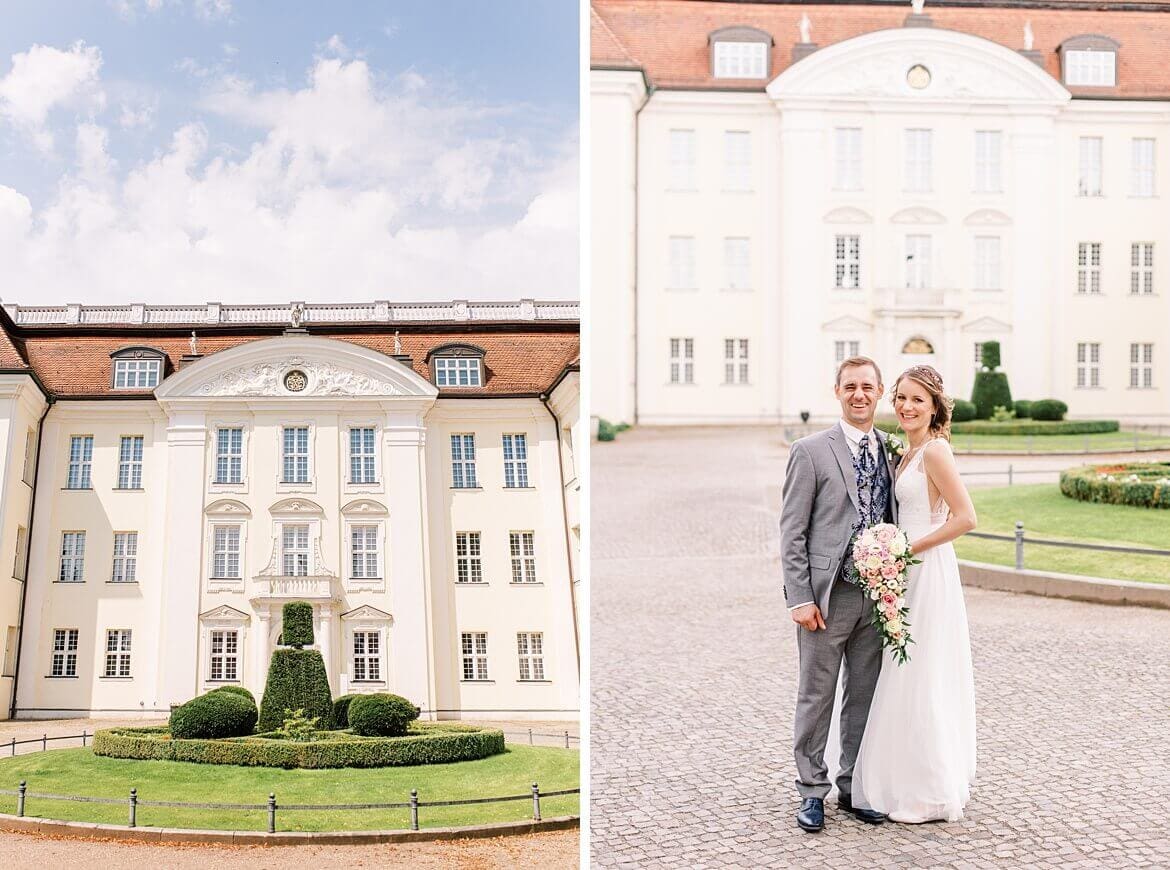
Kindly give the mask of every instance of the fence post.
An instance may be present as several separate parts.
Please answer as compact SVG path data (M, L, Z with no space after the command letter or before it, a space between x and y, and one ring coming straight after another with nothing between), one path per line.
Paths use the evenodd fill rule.
M1009 462L1008 471L1008 480L1009 486L1013 486L1013 465Z
M271 834L275 833L276 827L276 811L277 807L275 794L271 792L268 798L267 821L267 832Z
M15 738L14 736L11 741L11 754L14 758L15 754L15 747L16 743Z
M129 798L129 820L128 825L132 828L136 827L136 817L137 795L136 788L131 788Z
M411 830L417 831L419 828L418 808L419 809L417 789L412 789L410 801L411 823Z
M1015 527L1015 566L1016 570L1022 570L1024 567L1024 525L1022 521L1017 521Z
M84 728L82 734L83 748L86 747L87 733L85 729Z
M26 781L22 780L19 785L18 791L17 808L17 817L24 817L25 811Z
M43 732L42 741L42 751L47 751L47 734Z
M532 728L528 728L528 733L530 746L533 745L533 732Z
M538 822L541 821L540 804L540 797L538 785L535 781L532 784L533 808L533 819Z
M566 749L570 748L570 742L569 733L566 729L564 733L565 735L565 747Z

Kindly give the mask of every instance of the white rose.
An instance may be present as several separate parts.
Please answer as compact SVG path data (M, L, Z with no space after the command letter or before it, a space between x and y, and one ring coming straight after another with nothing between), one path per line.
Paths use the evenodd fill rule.
M886 626L887 631L894 634L901 632L903 626L900 618L894 618L887 623Z

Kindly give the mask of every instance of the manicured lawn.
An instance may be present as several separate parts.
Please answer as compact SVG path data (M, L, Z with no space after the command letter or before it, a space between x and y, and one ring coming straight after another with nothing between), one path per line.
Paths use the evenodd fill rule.
M139 800L264 804L272 791L280 804L335 804L408 802L411 788L418 789L420 802L530 794L534 780L544 793L579 786L579 751L556 748L509 745L505 753L480 760L448 764L370 769L289 770L96 757L90 749L63 749L0 760L0 788L15 790L23 778L30 793L127 798L131 787L137 788ZM277 830L296 831L398 829L410 827L409 810L277 811ZM267 823L266 811L198 810L138 806L137 821L140 826L264 831ZM531 819L531 798L514 802L420 809L420 828ZM25 815L126 825L128 804L108 805L27 798ZM541 799L541 811L544 818L578 813L578 795ZM16 797L0 794L0 812L15 813Z
M1027 545L1027 537L1170 550L1170 511L1080 502L1063 496L1055 483L970 490L979 518L978 531L1014 535L1015 521L1023 520L1025 531L1025 568L1119 579L1170 583L1170 557L1144 556ZM956 550L960 558L1005 565L1014 565L1014 542L990 541L966 537L956 542Z
M957 434L952 437L952 444L955 452L1067 453L1078 453L1087 451L1132 451L1136 446L1141 449L1170 449L1170 436L1144 432L1121 432L1080 435L1056 435L1030 436L983 434Z

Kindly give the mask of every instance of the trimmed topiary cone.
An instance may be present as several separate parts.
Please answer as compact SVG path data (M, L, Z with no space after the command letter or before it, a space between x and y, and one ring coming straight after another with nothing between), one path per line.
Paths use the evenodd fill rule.
M320 717L317 727L323 730L333 728L333 704L324 663L320 651L299 649L276 649L272 655L260 711L258 728L262 733L280 728L286 716L285 710L304 709L307 718Z
M284 604L282 611L282 644L298 649L312 645L314 641L312 604L302 601L295 601Z

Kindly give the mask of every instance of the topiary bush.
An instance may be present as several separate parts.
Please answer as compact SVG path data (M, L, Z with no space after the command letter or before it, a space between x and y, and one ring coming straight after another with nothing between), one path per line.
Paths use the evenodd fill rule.
M172 712L169 722L170 732L173 737L180 739L200 738L208 739L244 736L253 733L257 722L257 709L255 703L237 693L218 691L212 691L187 702Z
M344 729L349 727L348 710L351 702L360 695L354 694L347 694L336 699L333 704L333 717L334 727L338 729Z
M235 685L224 685L210 691L232 693L245 698L256 707L256 702L253 694L246 687Z
M1006 373L994 371L1000 365L1000 348L998 342L990 341L982 344L982 359L983 369L976 373L971 400L976 408L976 417L980 419L991 419L996 406L1001 406L1007 409L1014 406Z
M259 726L261 731L270 731L281 727L285 717L285 709L303 709L308 717L319 717L319 728L326 729L333 727L333 704L324 663L319 651L299 649L276 649L272 655L259 715Z
M1054 399L1043 399L1032 402L1031 415L1032 419L1040 421L1059 421L1064 419L1069 407L1062 401Z
M1031 415L1032 402L1029 400L1016 400L1014 404L1015 417L1018 419L1029 419Z
M976 407L973 403L966 400L959 399L955 399L952 414L952 421L958 423L975 420L977 412Z
M282 621L281 642L285 645L298 649L312 645L314 641L313 626L313 615L312 606L307 602L299 601L285 603L282 610Z
M351 702L348 712L349 726L355 734L371 737L387 737L405 735L411 722L417 719L420 714L419 708L401 696L385 693L360 695Z

